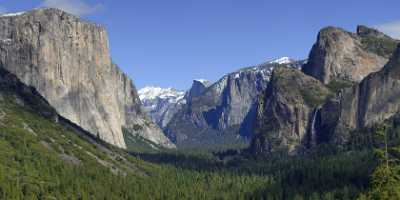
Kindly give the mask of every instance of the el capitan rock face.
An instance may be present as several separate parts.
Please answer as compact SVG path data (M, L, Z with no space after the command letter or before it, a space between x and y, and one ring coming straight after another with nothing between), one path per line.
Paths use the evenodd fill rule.
M123 134L123 130L135 135L139 135L165 147L175 146L163 135L162 131L147 118L142 110L140 101L133 83L117 66L112 63L109 52L107 31L101 26L84 21L74 16L57 9L37 9L32 11L16 15L0 16L0 66L14 74L24 83L33 87L56 109L59 114L68 119L107 142L122 148L126 147Z
M303 72L318 79L325 84L329 83L333 80L356 82L359 82L370 73L378 71L385 65L393 52L398 42L398 41L391 38L373 29L363 26L358 26L357 33L348 32L340 28L332 27L328 27L321 30L318 35L317 41L312 48L309 56L308 63L303 68Z

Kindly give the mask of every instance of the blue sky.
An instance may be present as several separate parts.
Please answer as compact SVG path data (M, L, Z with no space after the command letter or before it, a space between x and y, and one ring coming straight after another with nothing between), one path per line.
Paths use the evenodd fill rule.
M0 0L0 12L12 12L26 10L43 6L58 7L106 26L109 32L112 58L134 81L138 88L148 85L185 89L189 87L193 79L202 78L214 81L225 74L242 67L260 63L276 57L287 56L297 59L306 58L319 30L323 27L331 25L354 31L357 24L361 24L378 27L395 36L400 37L400 0L338 0L332 1L310 0L195 0L54 0Z

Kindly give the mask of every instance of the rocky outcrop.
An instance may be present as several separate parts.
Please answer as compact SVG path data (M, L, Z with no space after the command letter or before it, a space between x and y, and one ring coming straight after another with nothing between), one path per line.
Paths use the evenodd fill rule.
M359 26L356 33L351 33L339 28L327 27L320 31L317 42L312 48L308 61L302 68L303 73L283 68L276 69L270 84L259 101L255 128L256 136L252 141L251 150L255 153L263 153L282 150L294 154L305 152L311 148L324 143L334 144L339 147L346 145L350 139L352 131L373 125L393 116L399 111L396 99L400 93L396 89L397 80L392 69L395 65L396 55L392 58L388 65L384 66L392 56L398 42L378 31L364 26Z
M147 118L142 110L140 101L133 83L117 66L112 63L109 52L108 39L106 30L101 26L84 21L74 16L57 9L38 9L16 15L5 15L0 17L0 67L4 68L14 74L24 83L35 88L56 110L59 114L105 141L119 147L125 148L123 130L130 134L139 135L165 147L175 146L163 135L162 131Z
M318 79L325 84L327 84L333 81L342 81L359 82L370 73L378 71L385 65L395 49L398 42L395 40L373 29L363 26L359 26L357 29L357 33L351 33L339 28L329 27L322 29L318 35L317 41L312 48L309 56L308 63L302 68L303 72Z
M300 70L284 67L279 67L274 70L270 83L267 88L260 97L257 107L257 117L255 121L255 138L252 140L251 149L255 154L266 153L283 150L292 153L297 153L302 151L307 146L315 144L316 140L316 126L320 107L331 93L321 82L310 76L303 74Z
M210 86L212 84L208 81L203 79L199 79L197 80L193 80L192 86L190 88L186 93L185 96L186 101L189 102L190 102L195 98L201 95L206 89L206 88Z
M211 140L224 144L232 143L244 138L251 138L253 135L253 125L256 114L256 105L259 94L266 89L269 81L270 75L274 67L279 66L279 64L274 62L268 62L260 65L241 69L241 70L228 74L207 88L203 88L200 83L194 82L194 87L197 83L200 87L200 92L196 89L197 92L189 92L191 95L183 109L176 114L166 128L167 135L179 146L185 145L189 143L193 146L200 145L204 147L204 143ZM299 67L301 62L286 63L294 67Z
M370 127L376 124L381 123L385 120L389 119L400 113L400 48L397 49L393 56L381 71L369 75L359 84L353 87L341 91L335 99L337 107L336 112L337 119L332 121L331 123L325 123L335 127L329 135L323 137L329 138L332 143L343 145L347 143L351 136L350 132L354 130L358 130L363 128ZM324 114L327 116L335 112L333 112ZM321 131L321 136L325 133Z

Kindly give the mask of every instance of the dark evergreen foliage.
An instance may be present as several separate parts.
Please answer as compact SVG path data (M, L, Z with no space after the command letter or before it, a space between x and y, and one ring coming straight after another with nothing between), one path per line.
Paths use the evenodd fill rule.
M70 128L56 123L52 118L45 118L27 105L21 104L17 96L8 94L0 96L0 199L357 199L378 199L383 196L389 199L398 193L399 189L398 144L399 124L396 118L388 122L388 128L382 131L379 126L354 133L348 149L341 151L330 145L321 146L314 152L306 156L290 156L280 152L263 157L254 157L245 150L225 150L218 153L200 152L194 150L182 152L148 153L143 148L141 153L133 153L129 155L123 151L103 144L99 146L89 142ZM111 154L101 149L108 148ZM384 165L389 159L391 164ZM382 140L382 133L387 138Z

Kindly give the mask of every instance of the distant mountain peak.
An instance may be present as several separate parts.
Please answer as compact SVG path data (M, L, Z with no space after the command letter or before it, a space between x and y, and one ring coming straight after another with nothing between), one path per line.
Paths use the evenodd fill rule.
M204 79L194 79L194 81L200 82L204 84L210 82L208 80Z
M194 79L191 87L189 90L191 90L192 89L200 86L201 87L205 87L205 88L211 85L213 83L208 80L204 79Z
M185 92L169 87L170 88L164 88L152 86L148 86L143 88L138 91L139 97L141 99L143 107L147 112L152 120L156 123L162 128L166 126L171 118L176 112L182 106L186 103L185 96Z
M139 95L139 98L142 100L149 99L162 98L160 99L174 98L178 100L183 98L185 92L169 87L170 88L164 88L153 86L146 86L138 91Z

